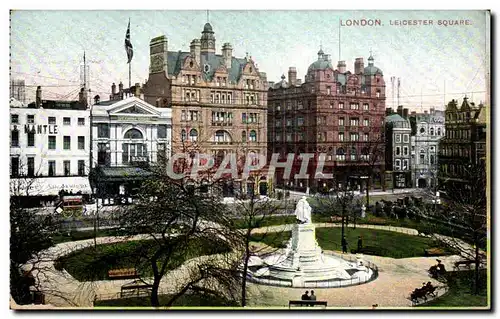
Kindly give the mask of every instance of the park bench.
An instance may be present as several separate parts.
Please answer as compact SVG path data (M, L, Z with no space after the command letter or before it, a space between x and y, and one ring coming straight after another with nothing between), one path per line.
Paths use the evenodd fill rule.
M475 264L475 261L469 260L464 260L462 261L458 261L454 263L454 269L456 270L460 270L461 266L465 266L466 268L470 270L470 266L471 264Z
M320 306L327 307L327 301L323 301L307 300L290 300L289 303L289 309L292 305L299 306Z
M429 249L425 249L424 252L425 256L439 256L444 255L445 251L441 248L427 248Z
M121 279L134 278L138 277L137 269L133 268L125 268L123 269L113 269L108 271L108 275L109 279Z

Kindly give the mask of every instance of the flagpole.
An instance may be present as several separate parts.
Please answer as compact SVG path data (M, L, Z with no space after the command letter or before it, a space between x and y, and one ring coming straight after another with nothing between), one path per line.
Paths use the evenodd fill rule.
M131 96L131 61L129 61L129 96ZM129 29L130 27L130 17L129 19Z

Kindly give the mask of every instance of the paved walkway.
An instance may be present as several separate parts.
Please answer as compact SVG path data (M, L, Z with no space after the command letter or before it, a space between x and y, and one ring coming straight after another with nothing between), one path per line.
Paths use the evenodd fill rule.
M365 255L365 259L376 264L379 269L379 275L377 279L369 283L351 287L327 289L314 289L319 300L327 300L330 307L359 307L368 308L377 303L379 308L388 307L408 307L412 304L407 298L412 290L421 286L423 282L431 281L435 285L441 285L428 276L427 271L431 265L436 264L435 257L427 257L396 259L391 258ZM122 285L131 280L106 280L89 283L79 282L65 271L54 270L53 261L59 257L72 251L81 249L93 245L93 239L85 240L58 244L43 252L44 259L39 265L44 271L39 273L38 277L46 294L46 302L58 307L91 307L95 294L100 296L118 294ZM288 307L288 301L300 299L304 289L265 286L249 283L249 306L266 307ZM216 261L219 256L203 256L190 260L177 269L168 273L163 279L160 285L160 290L164 293L175 290L188 276L190 267L194 266L201 260L210 259ZM97 238L97 244L103 244L131 240L147 239L148 235L139 235L131 237L103 237ZM407 228L378 225L358 225L357 227L389 230L399 232L418 234L416 230ZM270 226L255 230L255 232L276 231L291 229L293 225L286 225ZM460 260L460 256L445 256L440 258L448 270L452 270L454 261ZM316 227L340 227L340 224L324 223L317 223Z

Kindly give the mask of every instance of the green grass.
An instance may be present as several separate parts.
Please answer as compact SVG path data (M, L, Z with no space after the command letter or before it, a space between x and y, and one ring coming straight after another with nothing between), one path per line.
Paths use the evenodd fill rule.
M87 230L85 231L71 231L68 237L68 233L63 232L57 233L52 236L53 243L56 244L67 242L82 240L90 239L94 238L94 230ZM124 235L123 232L118 229L105 229L97 231L97 237L120 236Z
M425 249L435 247L440 247L432 239L388 231L371 229L360 229L362 228L353 229L349 227L345 229L345 233L347 240L349 253L352 249L357 250L357 244L358 236L362 237L364 248L370 250L366 254L395 258L404 258L425 256ZM319 245L326 250L341 250L341 227L336 228L316 228L316 237ZM270 246L278 248L283 248L291 236L291 232L287 232L260 234L255 234L252 239L253 241L262 242Z
M233 301L227 300L221 297L187 294L178 298L173 304L173 306L181 307L236 307L239 305ZM132 297L134 298L129 298L106 300L96 301L94 307L151 307L150 297ZM160 305L165 304L171 297L171 295L160 295L159 297Z
M483 307L488 306L487 287L486 282L487 275L486 270L480 270L480 290L478 295L472 294L471 282L474 277L474 270L470 271L447 272L447 284L449 287L449 291L443 296L435 299L425 304L419 306L423 308L428 307L441 307L445 308L456 307Z
M76 279L80 281L103 280L108 279L108 271L112 269L132 268L136 268L142 277L152 277L152 271L150 265L145 258L139 258L140 255L149 256L154 253L156 248L153 241L128 241L114 244L98 245L96 251L93 246L82 249L60 258L55 263L56 269L65 269ZM181 265L184 261L198 256L222 253L231 250L223 241L216 245L201 240L193 240L186 251L182 250L172 256L167 267L169 269L174 269Z
M296 223L296 219L295 215L284 215L280 216L273 216L265 217L259 227L264 227L277 225L290 224ZM239 219L234 219L234 222L237 228L246 228L246 224L243 220Z

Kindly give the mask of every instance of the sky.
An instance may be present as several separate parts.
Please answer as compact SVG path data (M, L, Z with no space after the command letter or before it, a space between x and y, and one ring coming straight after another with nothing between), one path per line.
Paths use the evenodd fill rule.
M363 56L366 67L371 50L376 64L383 72L386 83L387 107L393 107L391 77L400 78L400 104L417 111L431 108L443 109L445 103L453 98L462 100L465 94L476 103L485 100L486 84L485 80L489 58L489 32L484 11L357 11L305 10L296 11L261 10L217 10L209 12L209 20L215 33L217 54L221 54L222 43L232 43L234 56L243 57L248 53L257 64L261 72L266 72L268 81L279 81L282 74L287 75L289 66L297 67L297 76L303 80L309 65L315 61L320 47L330 56L335 67L339 58L339 21L345 25L340 27L340 57L347 62L347 69L353 71L355 58ZM188 51L192 39L201 37L203 26L207 21L207 10L179 10L173 11L153 10L39 11L19 10L11 13L10 62L12 78L26 80L27 101L33 101L36 85L42 85L45 99L76 99L79 88L81 63L85 52L90 71L90 86L93 95L98 94L106 101L113 82L128 84L128 68L124 40L129 18L131 22L131 41L134 48L132 63L132 83L144 83L148 76L149 64L149 40L160 35L167 35L169 51ZM381 26L347 26L351 19L381 20ZM433 25L397 26L395 20L432 20ZM469 25L438 25L439 20L467 20ZM397 90L393 98L397 105Z

